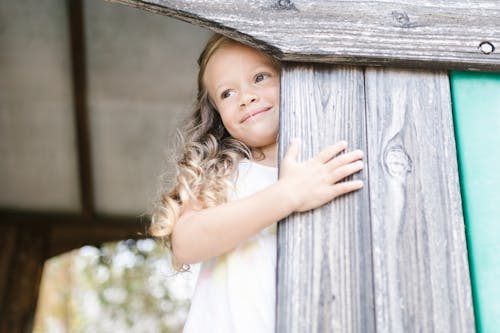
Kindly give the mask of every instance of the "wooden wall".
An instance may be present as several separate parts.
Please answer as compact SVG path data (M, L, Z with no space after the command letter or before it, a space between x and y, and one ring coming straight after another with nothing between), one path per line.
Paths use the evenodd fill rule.
M446 72L346 67L304 64L287 64L283 70L280 145L281 156L291 137L301 137L303 141L303 158L311 157L327 145L342 139L348 140L351 149L360 148L365 151L365 170L355 177L365 180L365 189L336 200L332 204L309 213L291 216L279 225L278 300L277 325L279 332L469 332L474 331L474 322L453 129L448 76Z

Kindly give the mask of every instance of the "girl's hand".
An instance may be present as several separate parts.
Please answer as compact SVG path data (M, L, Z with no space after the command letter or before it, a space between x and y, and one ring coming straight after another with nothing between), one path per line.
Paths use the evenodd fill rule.
M361 150L355 150L341 155L337 155L346 149L348 142L342 141L326 148L310 160L303 162L298 162L297 157L299 153L299 142L296 138L291 143L281 164L280 175L279 181L285 188L285 192L290 198L295 212L302 212L319 207L329 202L339 196L362 188L363 182L360 180L340 181L343 179L360 171L363 167L363 154Z

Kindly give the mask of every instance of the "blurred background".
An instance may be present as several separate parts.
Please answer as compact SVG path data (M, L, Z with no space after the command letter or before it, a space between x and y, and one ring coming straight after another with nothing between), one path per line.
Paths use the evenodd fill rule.
M188 307L195 273L174 274L165 250L146 237L147 214L161 187L167 186L171 175L171 155L176 131L182 119L188 115L194 102L197 70L196 60L211 32L170 18L101 0L0 0L0 247L0 332L178 332Z

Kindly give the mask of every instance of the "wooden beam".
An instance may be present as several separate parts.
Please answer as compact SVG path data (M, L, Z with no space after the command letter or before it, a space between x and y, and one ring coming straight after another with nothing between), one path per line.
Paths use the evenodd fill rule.
M500 71L500 2L492 0L473 0L465 2L460 0L425 0L414 2L395 0L347 1L311 0L255 0L251 2L218 0L207 1L203 0L110 0L170 16L224 34L248 44L265 50L281 60L346 64L476 70L489 71Z
M2 272L7 282L1 307L0 318L0 332L31 332L33 324L39 288L45 257L45 251L47 247L47 236L45 228L41 227L29 229L21 229L19 226L16 233L12 234L14 237L14 245L10 254L10 264L8 270Z
M67 0L68 15L70 35L72 75L73 79L73 91L74 109L76 140L77 145L79 182L81 209L83 215L91 217L94 213L94 197L92 167L92 160L87 99L87 88L86 65L84 25L82 0Z
M375 332L375 324L372 278L371 233L370 228L368 186L360 191L347 195L320 209L303 214L294 214L279 224L278 240L277 319L277 332ZM280 147L281 158L291 138L302 137L302 159L310 158L326 146L341 140L347 140L350 147L366 150L365 107L363 70L359 68L293 64L284 66L282 76ZM367 174L363 172L355 177L367 180Z
M9 280L9 273L11 269L12 264L12 260L15 254L15 245L17 237L18 228L15 226L7 226L1 225L0 228L0 314L4 313L5 301L5 295L10 288L8 284Z
M98 246L104 243L130 239L139 239L146 238L145 226L139 226L135 224L117 226L103 225L97 224L92 226L78 226L66 225L52 226L50 230L49 241L49 245L47 253L48 258L76 249L83 246Z
M46 229L48 240L46 254L48 258L77 248L86 245L98 245L107 242L116 241L126 239L138 239L147 237L147 227L150 220L146 217L123 217L101 216L97 215L90 218L79 215L48 213L42 213L11 211L0 211L0 227L8 228L13 227L19 227L23 229L30 229L38 227Z
M377 331L384 332L475 332L464 225L461 203L448 76L446 72L438 72L380 69L366 69L366 94L371 210L375 300Z
M150 220L144 216L121 216L95 215L90 217L78 214L73 214L53 212L14 210L0 209L0 225L18 225L16 224L29 225L66 225L83 226L97 224L121 227L125 224L130 224L145 223Z

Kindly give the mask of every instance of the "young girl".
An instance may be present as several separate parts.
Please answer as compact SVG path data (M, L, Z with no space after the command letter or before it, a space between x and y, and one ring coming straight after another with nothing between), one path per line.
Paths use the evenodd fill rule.
M362 169L362 152L358 150L339 155L347 147L345 141L326 148L315 157L305 162L298 161L299 143L295 139L290 145L280 166L279 181L277 165L277 141L279 122L280 67L278 62L269 56L220 35L215 35L209 41L199 59L198 93L196 108L185 130L181 154L177 162L176 184L171 191L162 195L161 204L153 215L151 233L166 240L171 250L175 267L180 270L193 263L203 262L184 332L232 332L274 332L275 310L276 222L295 212L303 212L320 206L341 195L361 188L363 184L361 180L340 181Z

